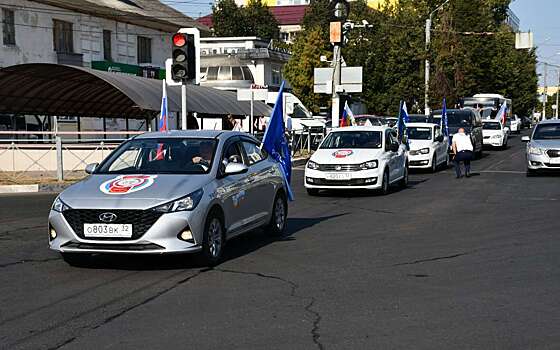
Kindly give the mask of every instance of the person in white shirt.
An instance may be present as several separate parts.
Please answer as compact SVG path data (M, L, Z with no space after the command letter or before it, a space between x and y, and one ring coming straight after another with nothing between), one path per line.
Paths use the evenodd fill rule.
M474 148L470 136L466 134L464 128L459 128L458 133L453 136L452 148L454 155L453 159L455 163L456 178L462 178L461 166L460 162L463 162L465 170L465 176L470 178L470 162L473 157L473 150Z

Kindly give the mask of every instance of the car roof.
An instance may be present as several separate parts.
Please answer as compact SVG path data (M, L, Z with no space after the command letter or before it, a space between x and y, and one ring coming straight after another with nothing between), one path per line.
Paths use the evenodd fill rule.
M331 132L343 132L362 131L375 131L382 132L388 129L391 130L394 130L386 125L382 125L384 126L352 126L337 128L332 130Z
M433 123L415 122L413 123L406 123L406 126L409 127L428 127L432 128L436 126L437 125Z
M234 131L212 130L169 130L171 131L155 132L149 132L136 136L135 139L165 138L209 138L224 139L228 138L232 136L249 136L251 135L242 132Z
M482 122L485 123L483 122L496 123L501 123L501 121L500 120L492 119L483 119Z
M560 124L560 120L556 119L550 119L548 120L543 120L538 123L539 124Z

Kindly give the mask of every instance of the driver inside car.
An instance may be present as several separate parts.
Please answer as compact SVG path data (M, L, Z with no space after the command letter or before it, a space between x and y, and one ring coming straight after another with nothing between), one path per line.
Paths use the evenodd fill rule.
M199 165L200 166L206 171L209 169L212 161L213 151L213 147L212 142L201 142L200 144L199 151L199 155L193 157L192 160L193 164Z

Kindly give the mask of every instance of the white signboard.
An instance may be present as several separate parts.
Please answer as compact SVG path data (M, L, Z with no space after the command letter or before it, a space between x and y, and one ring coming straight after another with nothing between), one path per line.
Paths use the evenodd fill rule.
M251 101L251 92L253 95L253 101L266 101L268 97L268 89L238 89L237 92L237 100L240 101Z
M335 91L339 93L358 93L362 92L362 81L363 67L341 67L341 84L335 88ZM314 93L332 94L332 84L334 72L334 68L331 67L327 68L315 68L314 73Z
M533 33L531 32L518 32L520 33L516 33L516 37L515 48L518 49L530 49L534 48L533 37Z

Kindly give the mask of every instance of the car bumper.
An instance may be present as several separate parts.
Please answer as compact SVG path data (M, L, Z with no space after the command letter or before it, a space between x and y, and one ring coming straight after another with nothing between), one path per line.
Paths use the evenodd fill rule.
M503 138L494 139L490 138L488 139L483 139L483 145L488 146L497 147L501 147L503 144Z
M359 171L348 173L350 177L349 179L343 179L337 180L327 179L327 172L306 169L304 181L304 186L309 189L376 189L381 188L381 182L382 174L380 174L378 169Z
M180 212L163 214L157 220L144 234L134 239L84 238L83 233L79 235L63 214L51 210L49 217L49 247L53 250L64 253L107 253L130 254L157 254L180 253L192 253L200 251L204 226L204 213L184 211ZM192 238L185 241L179 238L180 234L186 230L190 230ZM57 233L55 239L51 235L51 228ZM134 231L135 226L132 221Z
M433 158L432 154L412 155L411 156L409 152L409 168L420 169L431 168L432 166L432 162Z
M549 170L553 171L557 170L560 171L560 164L556 164L552 163L556 159L560 162L560 158L551 158L545 155L535 155L527 154L527 165L528 169L535 170Z

